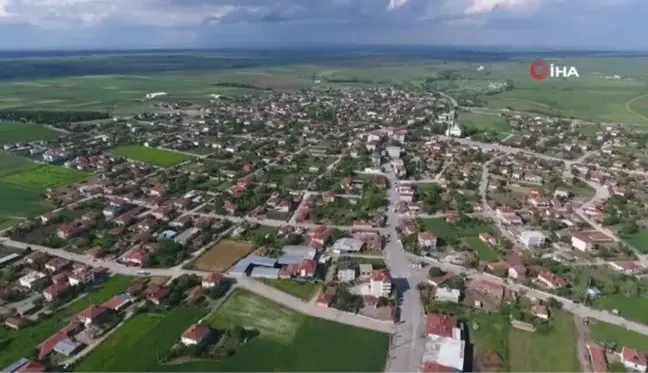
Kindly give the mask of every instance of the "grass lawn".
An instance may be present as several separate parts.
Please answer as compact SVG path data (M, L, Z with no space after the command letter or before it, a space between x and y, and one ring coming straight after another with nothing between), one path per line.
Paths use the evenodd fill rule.
M44 191L49 188L55 188L69 185L82 180L89 176L87 173L74 169L47 164L31 164L18 171L10 174L6 174L0 178L1 181L21 187L39 191Z
M481 261L493 262L498 261L500 257L496 250L485 243L477 237L471 237L465 239L466 244L473 250L475 251Z
M642 253L648 253L648 229L639 229L637 232L631 235L623 237L626 242L637 250Z
M99 289L79 299L68 306L52 315L51 317L23 330L17 331L9 331L4 328L0 329L0 339L8 338L9 342L3 346L0 355L0 365L7 366L20 358L24 356L30 356L35 350L39 344L65 326L70 320L74 316L93 303L101 303L109 299L113 296L124 291L131 279L130 277L122 276L114 276Z
M581 370L577 356L576 340L574 320L571 314L564 312L556 312L553 316L553 327L549 332L545 333L538 332L534 333L510 328L509 335L509 345L510 367L512 372L576 372Z
M498 355L504 364L502 371L508 371L509 343L509 338L510 324L509 320L505 315L498 313L477 313L470 319L471 323L476 322L480 327L476 330L470 329L470 342L474 345L477 355L494 353Z
M457 224L449 224L442 218L436 218L434 219L422 219L423 230L424 229L432 232L445 243L451 240L455 240L472 237L477 237L480 233L491 232L493 231L493 227L486 223L479 222L474 225L464 226Z
M596 305L601 308L609 310L618 309L620 316L638 321L644 323L648 323L648 315L645 310L648 309L648 298L640 296L638 297L628 297L622 294L614 294L610 295L607 295L600 298L596 301Z
M165 355L189 325L199 320L205 313L205 309L184 307L175 309L166 315L160 315L140 314L127 321L124 325L82 360L79 364L75 366L74 371L87 372L115 372L138 371L158 371L158 358Z
M315 293L319 288L321 284L315 283L304 283L293 280L272 279L263 280L266 284L284 292L306 301L308 301L313 297Z
M193 159L192 156L182 153L136 145L125 145L127 146L122 146L112 149L112 153L131 159L163 167L167 166L171 166Z
M595 322L591 322L589 326L590 334L591 338L603 343L610 342L616 342L619 348L625 346L637 348L644 351L648 345L648 336L637 333L618 326L602 322L597 321Z
M56 131L39 124L0 121L0 145L7 143L32 141L39 140L47 140L56 138L63 135L63 133Z
M510 126L505 118L498 115L493 115L464 112L460 112L458 116L458 121L464 124L467 128L491 131L504 132L510 131Z

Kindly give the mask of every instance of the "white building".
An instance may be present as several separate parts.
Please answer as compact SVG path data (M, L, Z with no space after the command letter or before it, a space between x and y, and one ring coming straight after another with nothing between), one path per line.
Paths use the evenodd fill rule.
M359 252L363 249L364 245L363 241L359 239L349 238L341 238L334 243L332 248L334 252L338 254L344 252Z
M400 158L401 152L401 147L397 146L387 146L386 151L387 149L388 154L392 159L396 159Z
M460 372L464 370L464 361L466 345L462 335L462 330L457 327L457 321L452 317L442 315L432 314L427 316L427 339L424 347L423 364L437 364L447 368L448 371L456 371Z
M372 273L368 289L369 293L368 295L372 295L376 297L386 297L391 294L392 286L392 279L389 271L385 269L380 271L375 271Z
M543 233L539 231L522 231L519 235L519 240L525 247L530 249L541 246L545 243L545 237Z
M43 272L33 271L26 275L22 276L19 280L20 285L27 288L31 289L36 286L45 282L47 276Z
M464 127L461 123L455 122L451 124L450 123L446 130L445 135L447 136L456 137L460 137L463 135L464 131Z
M620 355L621 361L626 368L631 371L646 372L648 369L648 365L647 361L646 354L639 350L632 348L624 346L622 350Z
M438 287L435 292L435 299L439 301L458 303L461 295L461 293L458 289L454 289L445 287Z

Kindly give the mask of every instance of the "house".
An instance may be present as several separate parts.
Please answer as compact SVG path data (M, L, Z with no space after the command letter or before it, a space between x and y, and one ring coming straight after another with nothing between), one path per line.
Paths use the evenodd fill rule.
M29 289L33 289L44 284L48 281L47 277L43 272L33 271L23 276L19 280L20 285Z
M633 371L645 372L648 368L647 358L645 353L634 348L623 346L620 356L621 357L621 361L626 368Z
M68 260L58 257L52 259L45 264L45 269L51 273L53 274L59 272L65 268L71 263Z
M359 279L364 280L369 279L371 276L373 272L373 268L372 264L360 264L359 267Z
M613 269L628 275L634 274L638 272L643 269L639 262L629 261L621 261L617 262L608 262L608 265Z
M576 232L572 234L571 239L571 245L572 247L584 252L588 252L596 249L598 245L609 242L612 240L605 235L601 233L596 231L590 232Z
M57 220L57 215L53 213L50 212L40 216L40 219L43 224L49 224Z
M422 364L420 369L419 370L420 373L448 373L455 372L456 370L450 367L445 366L437 363L431 363L427 362Z
M333 245L333 250L335 253L350 252L359 252L363 249L365 244L362 240L354 238L341 238L336 241Z
M210 329L208 326L193 324L182 334L181 338L181 342L186 346L194 346L202 344L210 335Z
M508 272L507 275L509 279L522 280L525 278L528 271L526 267L523 265L516 265L508 268Z
M372 272L369 285L369 291L371 295L378 297L386 297L390 295L392 288L392 279L390 273L387 269L382 270L377 270Z
M17 330L19 330L23 328L29 324L29 323L28 319L18 316L14 317L9 317L5 320L4 324L8 327Z
M543 271L537 275L536 280L546 287L550 289L557 289L563 287L567 285L567 281L562 278L557 276L549 271Z
M336 277L338 281L343 282L350 282L355 280L356 278L356 273L355 269L339 269Z
M46 372L48 367L44 364L38 361L29 361L29 362L22 366L17 370L14 372L19 373L37 373Z
M590 343L586 345L589 355L593 373L608 373L608 364L606 356L605 349L601 346L595 343Z
M316 304L320 306L327 307L329 307L332 303L334 299L337 292L337 287L329 285L326 289L319 294L316 300Z
M418 235L418 242L420 247L430 250L434 250L436 248L437 240L436 235L432 232L419 232Z
M548 320L549 318L549 311L547 307L538 303L536 303L532 306L531 311L531 313L536 317L540 318L541 319Z
M131 299L121 295L116 295L107 301L103 303L101 307L115 311L119 312L123 310L127 307L132 303Z
M98 325L105 321L107 317L110 313L110 309L100 306L95 305L91 305L88 307L78 315L78 319L87 327L91 325Z
M164 286L156 286L148 291L147 298L148 300L156 305L160 305L166 298L169 294L170 293L170 289Z
M207 288L208 289L212 288L216 286L222 281L223 277L223 275L219 273L212 273L203 278L203 279L201 284L203 288Z
M71 285L67 282L56 282L48 287L43 291L43 295L46 300L50 302L56 299L60 296L64 294L71 289Z
M309 278L311 278L315 276L317 268L317 263L315 260L309 259L304 259L299 262L298 267L297 269L300 277Z
M426 326L427 336L423 353L423 367L426 363L437 364L450 369L450 371L456 371L460 372L464 370L464 359L466 344L463 338L462 329L458 327L457 320L453 317L437 314L428 314L426 321Z

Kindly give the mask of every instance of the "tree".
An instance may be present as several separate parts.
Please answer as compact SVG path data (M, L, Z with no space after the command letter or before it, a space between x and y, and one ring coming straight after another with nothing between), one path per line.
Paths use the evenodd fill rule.
M429 276L433 278L438 277L444 276L447 273L438 267L431 267L429 271Z
M547 304L550 308L557 309L562 309L563 305L562 303L555 298L553 297L552 297L547 300Z

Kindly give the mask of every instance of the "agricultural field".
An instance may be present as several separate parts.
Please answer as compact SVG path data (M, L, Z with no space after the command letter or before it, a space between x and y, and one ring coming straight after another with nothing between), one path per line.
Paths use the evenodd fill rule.
M442 246L449 242L457 241L464 238L477 237L480 233L493 232L493 227L486 223L477 220L471 223L465 225L448 223L442 218L436 218L432 219L422 219L422 229L428 231L434 232L439 240L438 245Z
M631 235L623 237L626 242L637 250L642 253L648 253L648 229L639 229L638 231Z
M467 112L460 112L457 120L465 125L465 128L501 132L506 132L510 131L510 126L505 118L497 115L480 114Z
M18 172L7 174L1 177L0 181L19 186L23 188L42 191L52 188L56 188L69 185L87 178L89 174L75 169L61 167L48 164L33 164L26 169L22 169Z
M125 145L127 146L122 146L112 149L112 153L123 157L142 162L164 167L171 166L193 159L192 156L182 153L137 145Z
M39 140L48 140L56 138L64 134L62 133L51 129L39 124L8 122L0 121L0 145L16 142L25 142Z
M509 335L511 327L510 322L507 316L501 313L479 313L472 316L470 322L478 327L470 331L470 341L474 346L478 364L483 359L488 361L490 366L495 365L500 369L492 370L487 370L485 366L475 366L473 370L482 372L493 371L510 371L509 366Z
M492 262L499 260L500 256L496 250L485 243L477 237L469 237L463 241L476 253L478 257L481 261Z
M294 296L304 301L308 301L312 299L315 294L320 287L320 284L316 283L309 283L301 282L289 279L267 279L263 281L266 283L266 284L284 292Z
M201 318L205 313L205 309L184 307L175 309L167 314L140 314L129 320L105 341L84 358L81 362L74 367L74 371L83 372L94 372L159 371L162 367L158 364L159 357L164 355L179 339L181 335L187 327Z
M51 317L41 321L35 325L19 331L8 330L4 328L0 329L0 339L7 338L8 342L2 346L2 351L0 354L0 365L7 366L27 354L42 342L63 327L76 315L92 304L101 303L124 291L130 282L132 278L125 276L113 276L101 287L70 304L66 307L53 314Z
M193 267L199 270L214 272L223 272L227 270L241 258L247 255L252 250L253 246L248 242L226 239L220 241L214 246L201 255L193 264Z
M574 321L571 314L559 311L552 316L552 329L547 333L537 332L533 333L511 328L509 334L509 345L510 369L514 372L573 372L580 371L580 365L577 357L576 336Z
M614 325L598 321L592 322L589 324L590 336L592 339L604 344L607 343L615 343L618 349L620 349L624 346L636 348L644 351L648 345L648 336Z

